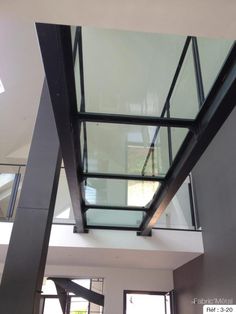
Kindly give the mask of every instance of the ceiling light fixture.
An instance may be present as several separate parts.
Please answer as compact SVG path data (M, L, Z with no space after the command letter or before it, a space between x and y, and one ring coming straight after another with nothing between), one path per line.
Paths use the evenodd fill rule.
M5 90L2 82L0 78L0 94L4 92Z

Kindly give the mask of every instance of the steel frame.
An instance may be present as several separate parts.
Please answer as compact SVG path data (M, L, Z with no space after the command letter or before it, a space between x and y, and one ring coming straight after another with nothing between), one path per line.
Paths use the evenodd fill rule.
M139 232L140 230L140 228L138 227L132 227L126 226L128 227L111 226L105 226L93 225L89 225L88 223L87 227L88 229L103 230L110 230L127 231L132 231Z
M192 130L194 125L194 120L190 119L172 118L165 118L159 117L161 118L150 116L140 116L130 115L112 114L102 113L82 112L78 112L77 117L78 121L95 122L115 124L141 125L152 126L166 127L185 128Z
M91 204L89 204L85 205L85 207L86 212L89 209L94 209L111 210L117 210L134 211L139 211L144 212L148 209L147 207L131 206L121 206L105 205L101 205L95 204L97 205Z
M162 176L152 176L144 175L146 176L140 175L124 174L106 173L89 172L87 173L82 173L78 175L83 178L90 178L105 179L124 180L130 180L143 181L147 181L164 182L165 178Z
M81 110L78 114L76 107L74 79L72 49L69 26L51 25L41 26L42 48L43 59L51 57L50 62L55 58L55 54L59 53L57 64L63 68L63 80L59 80L59 85L55 86L52 81L58 72L50 65L48 60L44 60L46 73L52 89L51 96L53 101L58 102L55 92L65 94L64 102L60 101L60 106L68 106L71 110L65 109L66 119L63 123L64 112L55 110L55 118L58 114L58 129L66 171L69 173L68 180L71 196L78 203L72 202L75 208L79 205L78 232L84 231L85 228L127 230L139 230L141 235L149 235L156 222L195 164L234 107L228 95L235 96L232 87L235 83L235 44L228 58L206 100L205 99L197 41L196 37L187 37L162 112L160 117L141 116L86 112L85 105L82 46L82 33L79 27L76 32L76 38L79 49L80 74L82 98L81 105ZM89 206L84 202L81 182L87 178L160 181L161 185L146 210L147 214L139 228L95 226L87 225L85 213ZM84 166L87 162L86 122L95 123L102 123L157 126L147 157L140 175L111 174L103 173L89 173L87 166L85 171ZM198 95L200 111L195 119L170 118L170 101L191 41L195 72L196 86ZM160 127L168 127L168 139L170 167L165 177L151 176L145 176L145 168L152 151L152 147L156 140ZM171 127L187 128L189 131L175 159L173 161L172 149ZM82 161L79 142L81 123L84 129L84 151ZM65 133L65 129L70 125L70 132ZM76 157L76 163L71 159L72 155ZM92 205L99 209L103 205ZM73 210L78 217L78 210ZM70 146L66 143L69 139ZM77 197L75 190L77 185ZM46 42L43 37L48 38ZM115 207L109 205L110 209ZM74 184L70 184L71 179ZM51 49L50 53L46 52Z

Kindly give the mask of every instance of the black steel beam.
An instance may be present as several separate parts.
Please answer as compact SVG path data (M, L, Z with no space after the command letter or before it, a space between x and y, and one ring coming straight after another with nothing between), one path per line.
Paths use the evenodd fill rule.
M55 284L59 286L63 289L68 292L74 293L76 297L77 296L83 298L90 302L94 303L101 306L104 306L104 295L98 293L90 290L76 283L69 279L65 278L57 278L51 277L47 279L49 279L52 280Z
M158 126L168 127L185 128L192 129L194 120L190 119L172 118L168 118L148 116L144 116L140 115L141 116L130 115L110 114L106 113L82 112L78 112L77 115L78 121L82 122L83 121L89 122L119 124L137 125Z
M0 166L5 166L20 167L25 167L26 165L27 164L22 164L8 163L0 163Z
M36 23L36 25L42 57L52 102L55 119L60 142L63 160L69 188L72 205L75 219L77 232L84 232L85 219L82 213L82 208L84 203L82 190L77 176L78 170L82 171L82 165L80 147L78 140L80 129L77 122L74 118L77 111L77 106L75 86L74 71L70 27L57 25Z
M222 125L236 105L235 98L236 100L236 44L234 44L223 67L214 84L203 106L196 119L195 126L195 134L189 132L176 157L166 176L166 181L163 183L150 204L148 212L141 225L141 235L149 235L152 228L166 208L173 197L187 176L199 159Z
M0 289L0 313L16 313L20 314L33 313L38 313L41 290L47 254L55 203L61 163L61 158L59 141L46 80L43 89L38 113L23 183L20 197L7 254Z
M67 308L67 293L64 288L63 288L57 284L55 284L57 292L57 296L58 296L62 311L63 314L66 314Z
M108 230L125 231L135 231L139 232L140 230L140 228L136 227L127 227L111 226L104 226L100 225L102 226L94 225L87 225L85 226L89 229L102 230Z
M94 209L111 210L117 210L134 211L140 211L144 212L148 209L146 207L134 206L122 206L104 205L86 204L85 207L86 210L90 209Z
M160 176L151 176L143 175L145 176L140 175L122 174L107 173L103 173L87 172L89 173L84 173L80 174L80 177L83 178L89 178L108 179L127 180L147 181L162 182L166 179L165 178Z

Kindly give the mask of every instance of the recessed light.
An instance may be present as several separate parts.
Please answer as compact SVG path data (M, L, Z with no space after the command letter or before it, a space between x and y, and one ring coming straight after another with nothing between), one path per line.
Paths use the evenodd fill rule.
M5 90L2 82L0 78L0 94L4 92Z

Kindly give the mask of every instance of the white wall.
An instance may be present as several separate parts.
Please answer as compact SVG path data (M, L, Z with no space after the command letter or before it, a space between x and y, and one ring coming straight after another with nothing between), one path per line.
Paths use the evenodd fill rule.
M126 290L159 291L169 291L173 289L173 275L171 270L156 270L140 269L122 268L100 267L92 267L70 266L47 265L45 273L46 277L54 276L70 278L104 278L104 290L105 299L104 314L123 314L123 291ZM2 271L2 266L0 263L0 274Z
M56 266L47 266L45 276L68 276L74 278L83 277L87 278L91 277L95 278L100 277L104 278L105 311L104 314L123 314L123 291L126 290L159 291L170 291L173 287L172 271L168 270L152 270L140 269L122 268L118 268L78 267Z
M135 232L123 232L107 230L91 230L89 234L73 234L73 226L57 225L53 225L51 234L49 251L48 255L45 276L54 276L78 278L100 277L104 278L105 309L105 314L121 314L123 310L123 290L162 291L170 291L173 287L173 282L172 273L174 269L198 256L203 252L201 233L197 232L191 232L160 230L155 230L152 237L138 237ZM0 223L0 274L2 274L6 254L12 228L12 223Z

